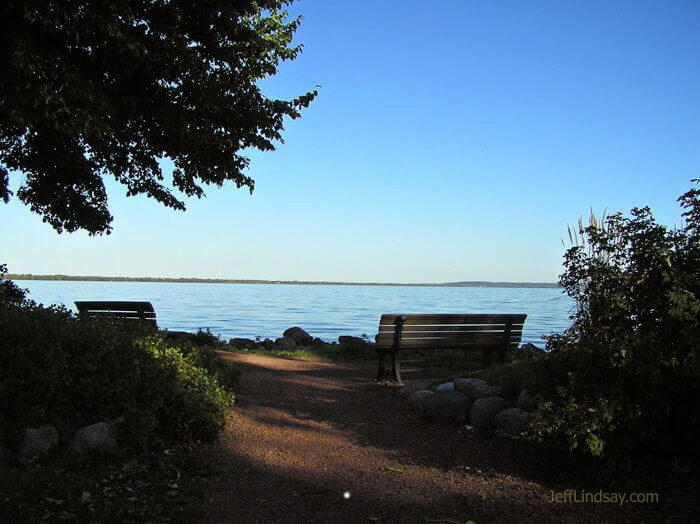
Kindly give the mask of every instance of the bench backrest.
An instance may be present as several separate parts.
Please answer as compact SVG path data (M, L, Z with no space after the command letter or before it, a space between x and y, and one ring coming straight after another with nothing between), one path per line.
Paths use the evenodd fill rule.
M84 314L92 317L111 316L121 319L139 321L149 324L157 328L156 318L156 314L152 305L150 302L123 301L76 301L75 304L78 310L79 314Z
M527 314L385 314L381 317L376 341L378 349L397 347L409 349L456 348L486 348L517 349Z

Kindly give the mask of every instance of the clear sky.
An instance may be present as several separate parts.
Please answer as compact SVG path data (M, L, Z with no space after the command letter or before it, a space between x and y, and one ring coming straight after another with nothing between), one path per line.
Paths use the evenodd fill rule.
M290 98L321 85L319 96L299 120L286 122L285 141L274 153L251 152L250 173L257 183L253 195L232 185L207 190L207 199L189 201L186 213L173 211L143 197L126 199L123 187L108 183L114 231L110 236L90 237L83 232L59 235L15 199L0 208L0 259L13 273L126 276L232 278L374 282L438 282L468 280L555 282L561 271L566 227L585 215L649 205L661 224L681 225L677 199L700 174L700 5L697 1L496 2L352 1L302 0L291 8L305 17L295 39L305 45L298 60L283 65L278 76L262 83L267 96Z

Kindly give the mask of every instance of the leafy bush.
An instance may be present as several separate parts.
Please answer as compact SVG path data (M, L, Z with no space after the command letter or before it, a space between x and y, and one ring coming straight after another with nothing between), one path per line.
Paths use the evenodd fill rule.
M0 295L0 360L0 432L0 438L15 444L23 427L54 423L61 435L68 436L80 426L104 420L120 422L120 441L137 441L156 421L158 432L165 437L183 439L209 439L224 425L228 407L232 404L236 372L223 369L225 363L216 361L213 350L191 346L183 350L165 343L160 336L150 335L136 324L114 322L110 320L78 319L63 307L44 307L25 300L21 305Z
M530 437L564 448L581 450L592 456L622 461L636 456L664 458L697 453L694 426L699 414L700 376L697 359L700 330L700 190L693 189L678 198L684 210L685 227L671 230L655 222L649 208L634 208L629 219L618 213L599 222L592 218L591 223L571 236L574 246L565 253L565 269L559 283L575 301L571 327L565 333L548 337L549 356L534 362L537 387L547 400L531 422Z
M10 280L6 279L7 271L6 264L0 264L0 300L1 300L16 304L20 304L25 300L27 291L18 287L15 283Z

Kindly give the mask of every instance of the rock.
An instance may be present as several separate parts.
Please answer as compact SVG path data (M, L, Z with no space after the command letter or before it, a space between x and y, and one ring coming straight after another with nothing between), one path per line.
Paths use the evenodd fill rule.
M102 422L86 426L77 430L69 445L70 449L78 453L83 453L93 451L114 450L117 446L113 430L109 424L105 422Z
M528 412L518 408L509 408L496 415L494 420L497 428L500 429L506 433L515 436L519 436L522 432L529 414Z
M432 380L410 380L405 382L403 387L400 392L404 397L410 397L413 392L420 390L425 390L430 384Z
M265 338L262 343L266 350L272 350L274 346L274 342L273 340L269 338Z
M538 394L534 394L530 389L523 389L518 397L516 403L516 407L522 410L530 412L536 411L539 405L543 400L542 396Z
M412 393L409 397L409 402L419 413L423 414L427 412L430 403L434 395L434 392L429 390L417 390Z
M444 383L439 385L436 389L436 393L441 392L450 391L454 391L455 389L453 382L447 382L449 383Z
M321 339L317 337L315 337L312 342L311 345L316 346L321 346L325 345L325 342Z
M340 336L338 339L340 350L344 352L345 355L352 356L360 356L365 355L370 352L369 345L366 341L361 338L352 336Z
M58 446L59 436L57 429L53 426L44 426L39 428L25 428L24 435L20 448L20 455L25 457L38 456L48 453L52 449Z
M256 343L254 340L246 338L231 338L229 343L239 349L250 349L255 347Z
M531 343L527 343L522 345L518 350L522 352L534 356L540 356L546 354L545 350Z
M499 395L503 389L496 386L489 386L486 382L481 379L475 378L458 378L453 381L456 390L465 394L473 400Z
M294 340L295 344L301 346L306 346L312 343L313 337L307 332L303 329L299 327L292 327L283 332L283 337L288 337Z
M294 339L289 337L285 336L284 337L276 339L274 343L277 348L281 350L294 349L297 345Z
M469 424L478 427L485 427L492 426L494 423L495 416L499 413L509 408L508 403L502 398L498 396L490 396L492 397L480 398L475 401L471 409L469 419Z
M358 337L350 336L339 336L338 339L339 344L343 346L349 346L355 348L361 349L365 349L370 345L363 339Z
M446 422L464 422L472 405L472 401L468 396L449 388L446 388L440 391L436 391L428 405L428 414L434 419Z

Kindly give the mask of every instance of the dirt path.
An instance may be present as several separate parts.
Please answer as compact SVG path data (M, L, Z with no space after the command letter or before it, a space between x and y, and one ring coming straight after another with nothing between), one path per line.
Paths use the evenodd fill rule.
M463 522L539 522L544 521L587 522L655 520L660 516L648 504L641 514L639 505L618 507L608 504L548 503L552 490L591 489L570 483L541 480L532 472L533 460L521 455L527 451L523 444L484 433L460 432L459 428L427 423L413 414L395 386L371 382L372 366L317 362L252 355L221 353L243 371L243 382L235 410L235 418L218 443L206 452L217 473L210 483L209 522Z

